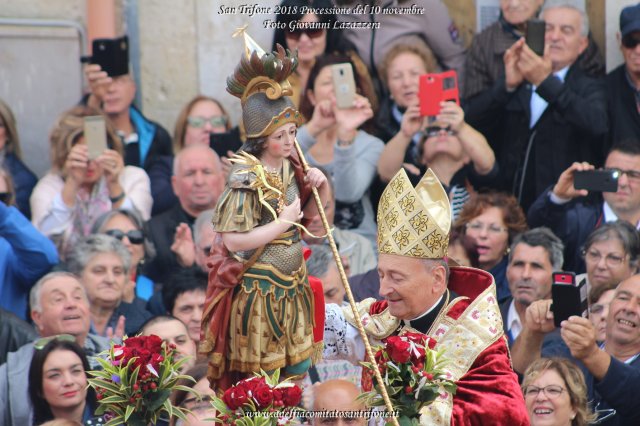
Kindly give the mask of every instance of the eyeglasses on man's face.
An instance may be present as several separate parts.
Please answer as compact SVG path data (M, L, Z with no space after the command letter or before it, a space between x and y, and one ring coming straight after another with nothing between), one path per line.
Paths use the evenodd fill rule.
M565 390L564 388L558 385L550 385L543 387L539 387L532 385L528 385L524 390L524 394L525 398L534 398L538 396L541 391L550 399L554 399L559 397Z
M613 168L609 167L609 168L604 169L610 171L617 172L619 179L622 175L626 175L628 179L636 181L640 181L640 171L632 170L625 170L617 168Z

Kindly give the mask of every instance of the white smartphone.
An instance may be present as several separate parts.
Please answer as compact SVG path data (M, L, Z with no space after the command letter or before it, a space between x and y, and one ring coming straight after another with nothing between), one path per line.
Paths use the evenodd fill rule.
M356 89L352 66L350 63L341 63L337 64L331 65L334 90L335 95L338 108L343 109L352 108L355 100Z
M89 157L92 160L96 158L100 155L107 149L106 126L104 117L100 116L88 116L84 118L84 135L85 141L88 147Z

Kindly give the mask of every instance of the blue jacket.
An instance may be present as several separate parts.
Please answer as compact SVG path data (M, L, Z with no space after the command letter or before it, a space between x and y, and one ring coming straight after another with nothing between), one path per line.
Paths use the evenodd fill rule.
M579 274L587 271L581 255L581 249L588 236L604 221L602 199L592 201L582 198L573 200L565 204L560 205L553 203L550 199L551 187L539 196L529 209L527 219L530 228L545 226L550 228L564 243L564 270L571 271Z
M27 218L31 217L30 205L29 200L31 193L37 182L37 178L33 172L17 157L13 154L6 154L4 165L11 176L15 188L16 198L16 203L19 209Z
M33 227L31 223L14 207L8 207L0 201L0 307L13 313L23 319L27 319L27 302L29 291L36 281L58 263L58 257L56 249L52 242Z

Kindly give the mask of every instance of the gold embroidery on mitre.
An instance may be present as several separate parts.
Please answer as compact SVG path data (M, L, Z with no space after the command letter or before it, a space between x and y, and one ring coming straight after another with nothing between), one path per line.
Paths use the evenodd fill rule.
M393 254L418 258L442 258L446 256L448 245L448 236L451 224L451 210L448 197L443 187L433 172L429 168L415 188L411 184L405 170L401 169L388 184L383 193L377 214L378 224L378 245L380 253Z

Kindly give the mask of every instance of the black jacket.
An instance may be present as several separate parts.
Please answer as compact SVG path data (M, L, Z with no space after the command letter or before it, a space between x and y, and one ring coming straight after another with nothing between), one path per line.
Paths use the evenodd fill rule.
M150 262L145 265L145 275L157 283L167 283L172 273L180 268L176 256L171 249L174 239L176 228L180 223L185 223L193 229L195 218L186 213L178 203L172 208L163 213L151 218L147 223L147 231L157 251L156 257Z
M614 144L618 141L625 139L634 139L640 141L640 115L636 104L635 93L628 83L625 70L625 64L623 64L608 74L606 78L606 84L608 100L608 108L610 124L609 139L609 144Z
M567 74L564 83L552 74L535 89L539 96L548 102L546 109L533 128L529 127L531 113L530 102L532 93L531 85L525 82L513 92L507 92L504 78L499 79L492 88L471 99L465 110L467 121L486 136L496 155L502 174L503 189L513 192L526 210L540 193L556 182L560 174L575 161L586 161L598 166L603 163L606 149L604 142L608 127L605 87L602 81L588 77L572 65Z
M33 327L15 315L10 312L0 309L0 365L5 364L8 352L14 352L24 345L38 338L38 334Z

